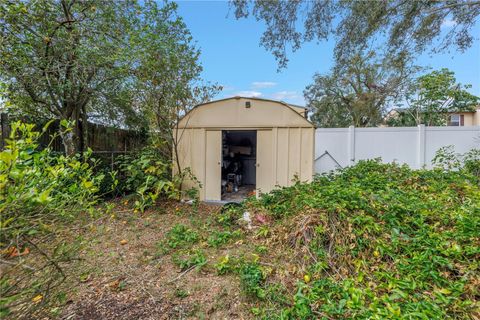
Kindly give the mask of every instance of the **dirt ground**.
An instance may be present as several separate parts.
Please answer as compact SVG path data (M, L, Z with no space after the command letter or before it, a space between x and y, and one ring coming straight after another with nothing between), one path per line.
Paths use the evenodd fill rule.
M219 250L208 250L205 242L197 245L206 249L208 263L200 269L192 268L183 271L172 260L171 253L159 254L158 243L164 239L166 234L174 225L179 223L205 230L211 215L221 207L201 204L198 213L192 213L192 206L187 204L169 203L162 204L144 213L133 213L127 201L122 199L117 201L111 215L95 221L81 235L89 245L81 253L81 262L76 268L75 274L70 284L72 290L68 296L69 300L63 310L61 319L113 319L117 320L130 319L247 319L252 317L247 299L242 295L237 277L230 275L218 275L213 266L226 250L234 250L242 244L232 243Z

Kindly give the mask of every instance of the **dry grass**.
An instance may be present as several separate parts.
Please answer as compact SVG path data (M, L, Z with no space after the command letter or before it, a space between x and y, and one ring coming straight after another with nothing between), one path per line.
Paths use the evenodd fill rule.
M238 226L223 227L214 220L221 207L201 204L195 214L191 205L174 202L164 202L142 214L133 212L127 200L119 199L112 202L113 208L112 212L97 219L87 218L77 220L77 225L65 227L56 241L70 242L74 240L83 244L77 259L68 265L65 270L68 275L67 280L59 289L66 293L65 301L59 305L60 314L56 316L42 314L39 318L82 319L110 319L114 320L133 319L251 319L255 317L251 309L269 302L268 297L262 301L249 297L242 291L238 276L234 272L219 275L216 265L226 256L237 261L257 261L268 274L267 283L281 284L281 289L290 294L296 292L295 284L302 279L308 264L315 256L307 249L315 228L323 222L317 213L301 215L286 224L277 224L262 213L253 214L253 229L243 228L240 237L218 246L211 246L207 240L215 232L242 228ZM174 254L181 250L175 249L164 251L159 246L166 238L168 232L177 224L185 225L199 234L199 240L183 249L202 250L208 262L201 268L182 268L174 262Z
M89 245L81 254L82 262L76 267L75 275L69 284L75 288L69 296L68 305L64 308L61 319L184 319L188 318L203 319L249 318L249 314L238 289L238 280L233 276L218 276L211 266L221 256L212 252L208 252L208 265L200 270L190 269L186 272L182 272L179 267L172 262L171 254L159 255L157 243L164 239L166 232L176 224L181 223L195 228L202 229L209 216L219 208L200 204L199 214L190 214L191 206L172 203L163 203L158 208L150 210L141 215L134 213L118 202L113 215L97 221L81 234ZM205 242L197 245L205 247Z

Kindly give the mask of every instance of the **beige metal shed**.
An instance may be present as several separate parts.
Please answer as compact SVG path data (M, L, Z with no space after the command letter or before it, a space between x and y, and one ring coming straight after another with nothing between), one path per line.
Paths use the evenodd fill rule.
M258 194L269 192L277 186L288 186L296 179L309 182L313 176L314 141L315 129L312 123L307 120L305 108L278 101L257 98L233 97L226 99L209 102L195 107L180 120L178 132L178 158L182 169L189 168L202 185L200 192L200 200L216 201L237 199L254 192ZM191 183L187 182L185 187L189 188Z

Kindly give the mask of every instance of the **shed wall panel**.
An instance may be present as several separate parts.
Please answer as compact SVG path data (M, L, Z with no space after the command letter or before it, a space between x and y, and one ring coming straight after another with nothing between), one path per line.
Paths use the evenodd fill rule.
M289 156L288 158L289 150L289 145L288 141L289 133L289 128L279 128L277 131L277 150L276 154L277 160L276 181L275 185L284 186L288 185L289 178L288 174L288 170Z
M289 128L289 137L288 141L289 147L289 153L287 154L288 162L288 179L287 184L288 186L292 185L293 179L294 181L295 176L299 176L300 172L301 146L301 136L299 128Z
M210 200L221 200L221 162L222 132L217 130L215 131L206 131L206 163L205 165L206 169L205 184L205 199Z
M301 170L300 177L301 181L308 181L312 180L313 168L314 146L314 128L301 128Z
M273 169L274 147L273 143L272 130L257 130L257 160L256 181L256 185L257 189L259 189L261 193L267 193L271 191L274 186L274 173Z

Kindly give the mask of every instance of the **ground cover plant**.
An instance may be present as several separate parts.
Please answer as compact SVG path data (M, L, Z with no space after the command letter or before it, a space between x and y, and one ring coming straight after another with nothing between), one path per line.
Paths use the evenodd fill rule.
M269 281L286 287L292 296L287 304L270 303L260 310L265 317L312 319L317 318L363 318L376 319L393 318L418 319L474 318L479 316L480 198L479 179L465 170L451 171L437 170L414 170L394 164L383 164L373 160L361 162L340 172L317 177L313 183L300 183L275 191L259 200L251 199L245 204L246 210L274 218L273 227L288 230L284 238L273 230L271 239L275 244L266 245L269 251L282 248L291 255L288 265L304 274L292 288L285 279L286 270L280 271Z

